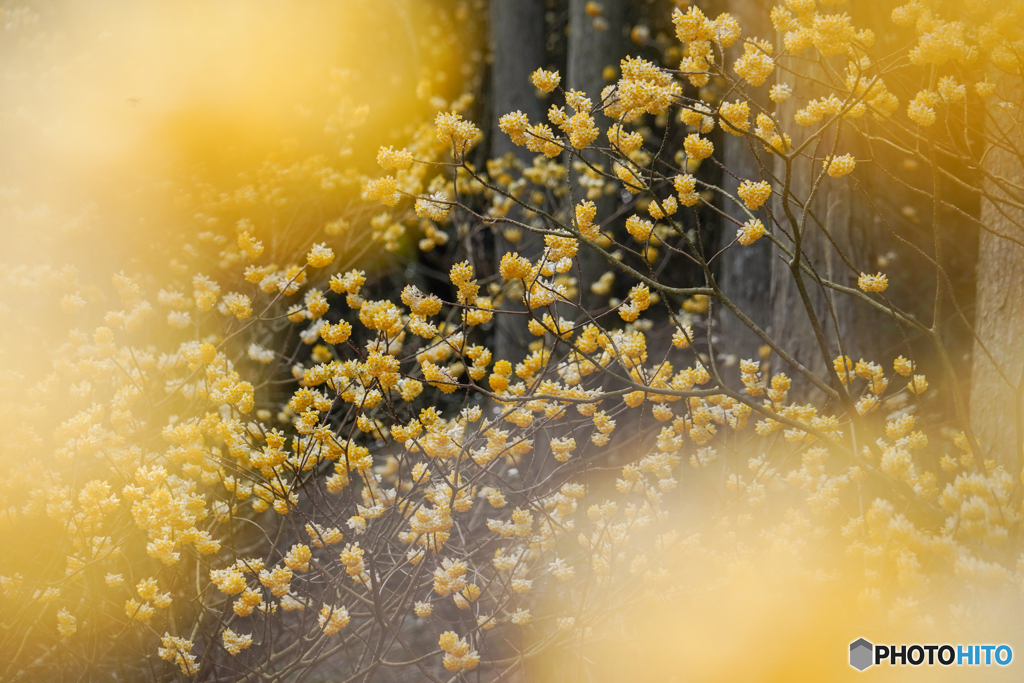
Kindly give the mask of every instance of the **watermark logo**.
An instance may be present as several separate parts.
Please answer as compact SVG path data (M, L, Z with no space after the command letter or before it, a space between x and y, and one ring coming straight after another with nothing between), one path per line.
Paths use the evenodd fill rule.
M998 645L992 644L956 645L945 644L875 645L864 638L859 638L849 644L849 665L861 672L874 665L906 666L934 665L949 666L1007 666L1012 662L1013 652L1010 646L1003 644Z
M863 671L873 665L873 644L863 638L859 638L850 644L850 648L849 661L850 665L859 671Z

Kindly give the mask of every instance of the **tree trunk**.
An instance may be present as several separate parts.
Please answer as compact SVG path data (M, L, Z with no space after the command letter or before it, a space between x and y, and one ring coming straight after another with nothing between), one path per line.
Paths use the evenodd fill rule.
M498 121L504 114L518 110L526 114L532 122L539 122L544 116L544 109L530 81L530 74L545 64L545 0L491 0L489 29L492 54L490 93L491 107L490 135L492 158L511 153L528 166L534 156L524 147L517 147L498 127ZM496 315L495 340L496 358L514 361L525 355L528 340L519 316ZM497 263L507 251L517 251L532 258L539 255L542 242L533 234L524 232L521 243L511 245L502 235L503 226L498 225L495 236L495 258ZM509 301L502 308L522 310L522 304ZM522 212L513 210L509 216L516 220L522 219Z
M805 272L800 274L811 307L809 312L787 261L777 251L770 264L771 336L810 372L825 380L831 360L842 353L856 362L864 352L863 341L871 314L853 298L819 286L813 277ZM801 258L822 278L849 287L856 287L857 273L851 273L810 213L816 216L837 246L857 268L870 271L874 218L868 205L855 199L852 178L822 178L802 229ZM805 150L805 155L792 162L790 210L798 223L795 227L787 217L780 198L773 198L772 209L776 219L791 233L802 220L803 210L795 201L805 201L822 169L824 156L833 153L834 129L824 135L820 143ZM778 120L793 137L794 148L802 142L799 127L792 124L794 112L801 106L793 98L778 105ZM851 153L857 156L858 140L856 133L848 129L842 132L837 154ZM814 396L811 385L794 372L792 399L802 401ZM811 322L812 313L819 323L826 341L827 351L823 352ZM821 68L810 61L796 68L806 70L804 77ZM783 160L775 159L776 173L781 179L785 172ZM779 238L791 248L793 243L780 233Z
M994 459L1012 471L1020 471L1021 411L1020 407L1022 375L1024 368L1024 298L1021 294L1024 286L1024 248L998 235L1008 235L1020 241L1024 236L1024 212L982 197L979 221L987 228L980 233L977 266L975 329L978 336L973 354L971 401L971 424L984 457ZM1024 194L1014 189L1007 195L1005 183L1024 187L1024 172L1020 156L1004 149L994 147L986 152L986 170L1000 180L985 183L986 193L998 201L1002 198L1021 203ZM990 130L990 137L1002 137L1001 131L1010 131L1020 125L1009 112L998 112L991 107L995 130ZM1012 101L1020 102L1021 88L1018 81L1012 92L999 91ZM1020 150L1023 142L1018 133L1011 133L1010 139ZM1001 86L1007 86L1005 77Z
M528 164L534 155L523 147L517 147L498 127L498 121L504 114L518 110L526 114L533 123L544 117L544 109L529 78L533 71L545 65L545 0L490 0L489 32L492 53L490 95L492 109L491 122L491 151L495 157L511 152Z
M765 239L748 246L736 246L725 251L718 257L716 279L724 294L762 329L768 329L771 323L771 304L768 284L771 280L772 245ZM723 144L723 189L735 198L739 184L743 179L758 180L761 176L754 152L746 137L725 134ZM732 355L739 359L756 359L758 349L764 342L725 307L719 306L715 353ZM756 0L728 0L725 9L739 21L747 36L770 36L772 28L768 19L769 7ZM732 224L722 220L716 251L723 249L734 240L736 231ZM728 216L742 223L748 218L732 201L726 201L723 210ZM731 64L744 52L742 39L727 51L726 63ZM739 377L737 364L722 369L728 382ZM757 102L763 107L769 104L762 89L755 91L762 101ZM767 224L766 215L761 218Z
M622 31L628 26L626 19L627 0L604 0L600 1L601 13L595 17L586 12L587 0L569 0L569 25L566 87L588 94L595 107L599 105L602 91L608 83L602 74L608 65L617 68L626 51L626 41ZM598 298L588 289L608 267L607 261L600 255L585 246L578 253L577 260L579 268L581 299L585 307L599 304ZM606 194L595 201L598 223L604 223L616 208L617 202L615 195ZM587 160L608 170L608 162L598 153L592 151L585 154ZM573 193L574 203L586 198L586 190L577 185ZM613 121L600 113L595 117L600 128L607 128Z

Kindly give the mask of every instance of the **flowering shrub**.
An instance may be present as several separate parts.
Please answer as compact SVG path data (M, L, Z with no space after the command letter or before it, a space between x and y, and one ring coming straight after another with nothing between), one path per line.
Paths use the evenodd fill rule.
M553 99L546 123L512 111L500 117L500 133L537 156L526 166L511 156L485 161L467 96L376 157L384 174L336 181L360 185L370 241L362 245L344 218L296 251L243 216L234 240L211 251L221 268L187 273L155 292L121 272L111 280L119 302L87 331L78 322L53 356L53 372L8 405L0 502L0 535L22 541L0 564L5 678L24 672L39 678L95 666L128 677L292 677L342 657L346 681L403 668L429 680L507 677L549 650L578 647L615 629L613 615L642 598L670 603L763 554L786 557L815 581L833 580L838 563L858 586L861 606L892 605L895 617L935 618L920 604L936 589L958 597L979 586L1008 591L1019 584L1020 463L988 459L974 436L955 368L938 331L889 300L889 278L836 247L834 270L825 271L804 245L831 225L814 201L840 183L853 183L892 147L1002 207L1019 207L1019 185L982 173L1001 193L953 175L942 159L977 159L962 130L996 146L1012 144L976 118L1017 118L1022 7L917 1L886 10L915 36L898 53L875 53L873 32L857 28L841 3L793 0L770 10L774 34L749 37L728 13L712 19L696 6L672 11L674 63L629 57L602 93L562 90L559 74L539 69L531 83ZM699 224L714 211L735 235L725 253L766 244L798 292L824 371L795 356L723 291ZM912 349L855 361L833 312L815 303L840 297L932 342L927 369ZM717 162L718 131L748 141L761 175L740 179L736 197L700 174L701 163ZM443 267L448 282L388 284L359 261L368 244ZM714 328L719 309L741 320L763 343L756 358L724 359ZM502 316L534 339L514 357L498 357L491 330ZM490 264L475 246L491 230L524 247ZM679 510L696 488L717 493L716 503L686 516ZM608 271L584 274L578 260L584 250L599 254ZM83 297L69 291L61 303L69 315L89 315ZM957 302L935 254L938 300ZM697 284L678 283L672 272L683 262L701 275ZM595 201L615 195L618 214L601 216ZM937 409L936 384L952 398L953 410ZM914 189L942 204L938 183Z

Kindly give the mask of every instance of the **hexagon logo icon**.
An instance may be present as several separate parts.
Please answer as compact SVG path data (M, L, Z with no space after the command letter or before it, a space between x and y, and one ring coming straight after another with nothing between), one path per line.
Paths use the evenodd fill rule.
M850 644L849 662L851 666L859 671L863 671L873 665L873 644L863 638L859 638Z

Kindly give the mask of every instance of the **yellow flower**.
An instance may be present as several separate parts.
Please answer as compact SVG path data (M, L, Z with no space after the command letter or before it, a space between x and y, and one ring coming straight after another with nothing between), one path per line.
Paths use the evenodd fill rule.
M58 630L61 636L68 637L75 634L77 630L76 618L63 607L57 614Z
M861 273L858 279L858 286L862 291L876 293L884 292L888 286L887 276L880 272L875 275Z
M674 178L673 183L681 204L688 207L693 206L698 203L700 199L699 194L695 192L696 182L696 178L688 173Z
M222 638L225 649L232 655L236 655L242 650L246 649L252 645L252 638L251 634L238 634L227 628L223 633Z
M750 108L748 103L744 101L738 100L731 103L723 103L719 109L719 114L721 118L725 123L722 127L725 131L735 135L740 135L749 129L750 125L749 119L750 113Z
M371 179L366 182L363 191L363 195L366 199L379 201L387 206L395 206L401 198L396 179L392 176L386 176L376 179Z
M831 177L838 178L846 175L852 172L855 168L856 162L852 155L846 154L834 158L827 156L824 162L824 168Z
M264 248L263 243L255 240L247 231L243 231L238 235L237 242L238 247L251 259L256 260L262 253Z
M789 99L792 93L792 87L785 83L781 83L771 86L769 96L772 101L778 103Z
M653 230L653 224L649 221L641 219L635 215L631 215L627 220L625 226L628 233L634 237L637 241L644 242L649 238Z
M530 125L527 116L520 111L516 111L503 115L499 120L499 129L503 132L510 136L511 141L518 146L522 146L526 144L528 139L528 132Z
M472 147L478 138L480 131L472 122L465 121L459 113L455 112L438 113L435 119L435 124L438 140L443 143L449 145L460 154Z
M684 147L687 154L691 159L702 160L711 156L714 151L714 144L709 140L701 137L695 133L687 136L684 141Z
M310 266L315 268L319 268L327 266L334 260L335 256L333 252L330 248L326 247L325 243L313 244L313 246L307 255L307 261Z
M765 234L765 227L759 219L754 219L746 221L738 232L737 239L740 244L747 246L752 244Z
M326 604L321 608L318 620L323 631L327 635L333 635L337 633L348 625L350 621L349 613L345 607L336 607Z
M542 69L538 69L531 74L531 83L540 90L545 93L550 93L560 84L560 74L556 71L553 72Z
M379 148L376 160L378 164L385 170L406 170L413 164L413 154L405 149L395 150L390 146Z
M771 58L772 48L771 44L766 41L755 39L747 39L744 43L744 54L734 62L733 68L736 73L754 87L762 85L775 68L775 61Z
M592 241L597 240L600 236L600 232L593 222L596 216L596 206L592 201L582 200L575 208L575 214L578 228L584 237Z
M671 195L660 201L652 201L648 206L648 211L652 218L659 220L665 218L666 215L674 215L678 209L677 199Z
M320 337L329 344L341 344L348 340L352 332L351 324L343 320L336 324L325 324L320 329Z
M501 276L507 280L514 280L528 277L532 268L529 260L521 256L516 252L508 252L502 256L499 269Z
M754 211L759 209L771 195L771 187L769 183L765 181L755 182L748 180L743 180L738 189L738 195L748 209Z

